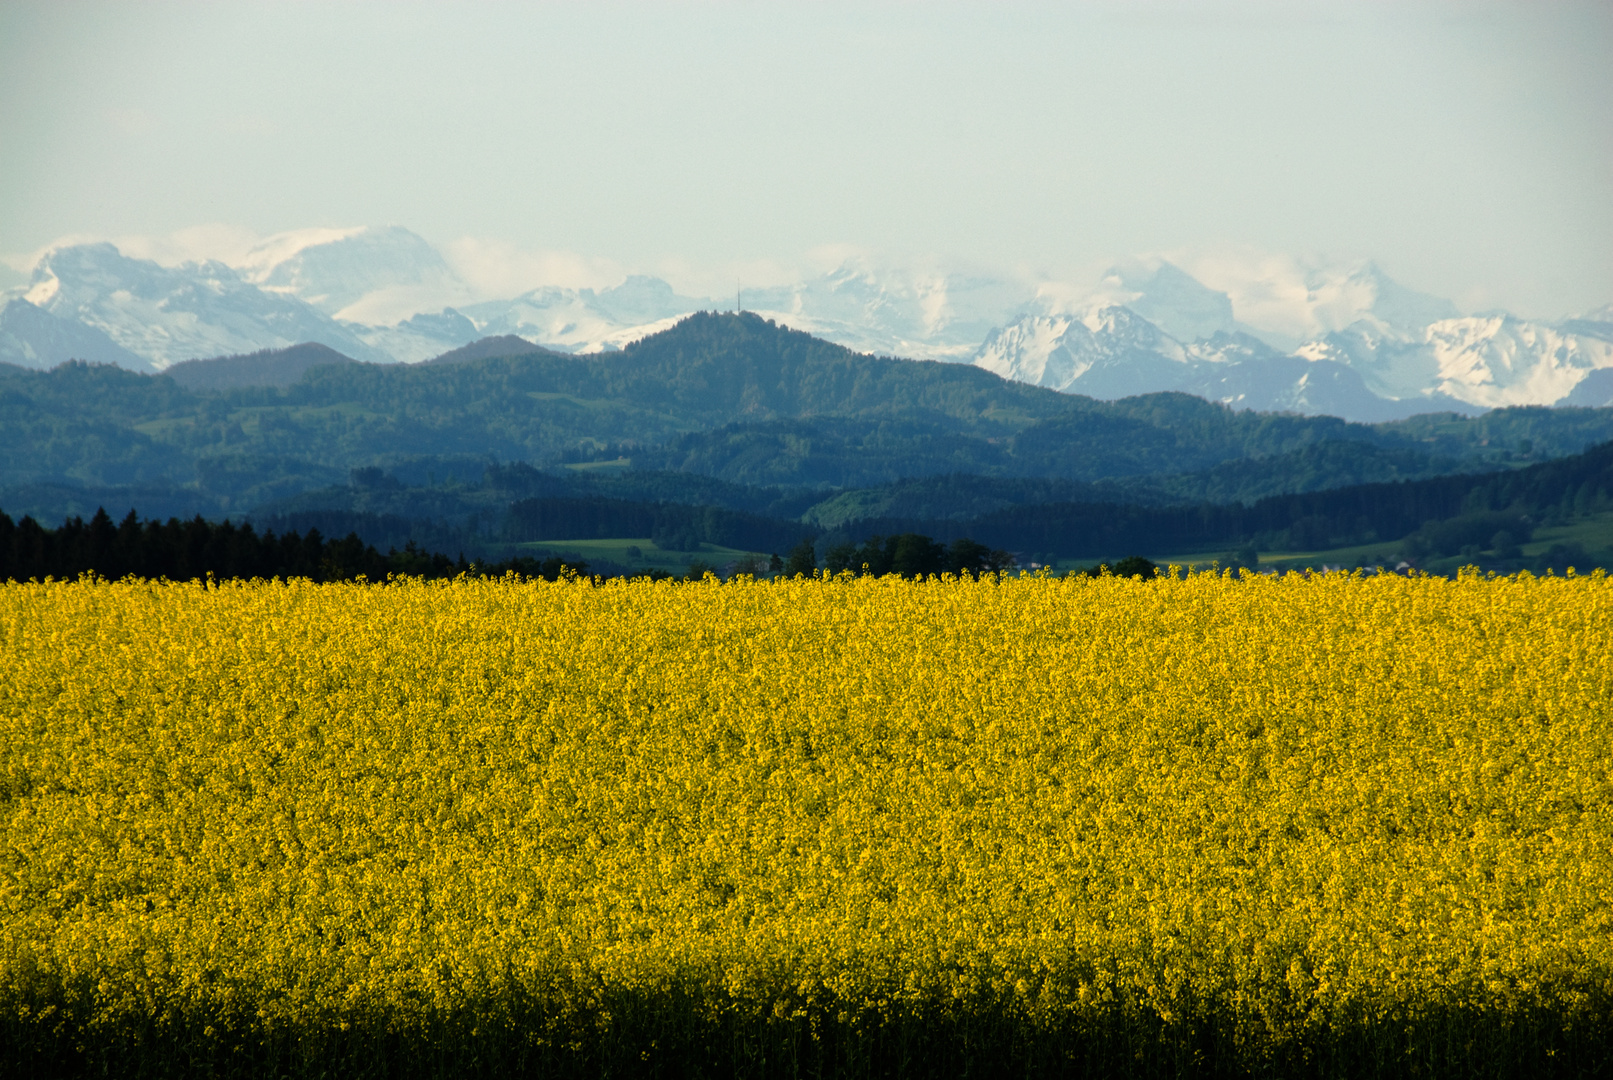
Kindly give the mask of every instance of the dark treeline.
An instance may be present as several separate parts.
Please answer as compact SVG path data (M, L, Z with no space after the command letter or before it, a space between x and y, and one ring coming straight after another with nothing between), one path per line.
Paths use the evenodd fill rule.
M258 533L251 525L207 521L201 518L140 521L133 510L117 525L102 508L88 522L74 516L55 529L44 528L28 516L17 522L0 512L0 580L72 579L90 571L109 580L130 577L177 580L243 578L305 578L320 582L358 579L384 581L389 574L439 578L470 572L498 575L511 570L527 576L554 580L566 571L559 559L515 559L483 567L423 550L412 543L384 554L352 533L341 539L326 540L317 530ZM577 563L571 570L586 572L586 563Z
M651 539L656 545L666 550L695 551L703 543L751 551L783 551L812 536L817 530L798 522L735 511L716 506L694 506L663 502L638 502L607 498L535 498L518 501L510 505L504 524L505 539L513 542L582 540L630 537Z
M842 543L826 548L822 558L823 567L833 573L849 572L874 576L894 574L906 577L948 574L979 574L1011 570L1016 564L1014 557L1005 550L990 548L967 537L957 538L944 545L927 535L908 532L898 535L869 537L860 545ZM813 541L808 538L792 549L784 567L786 574L809 573L818 565L817 551Z
M749 551L791 552L789 572L817 568L906 574L989 571L1012 564L1007 551L1038 557L1082 558L1134 551L1156 556L1248 546L1259 550L1317 550L1353 544L1398 543L1406 556L1455 556L1469 550L1515 551L1541 521L1613 508L1613 443L1604 443L1578 455L1507 472L1454 476L1271 497L1253 504L1162 507L1087 503L1054 503L1013 507L961 521L870 519L822 535L804 523L715 507L602 498L530 498L511 504L502 526L506 542L646 537L665 549L695 551L703 543ZM0 514L0 580L73 576L91 570L105 577L307 577L315 580L382 579L389 573L440 577L472 568L462 556L453 560L414 539L384 554L355 531L330 541L316 528L255 531L252 526L194 520L141 521L132 513L117 525L102 510L88 521L73 516L56 530ZM560 573L559 560L523 558L477 567L478 572L513 571L552 578Z
M353 533L380 550L405 549L411 544L419 550L469 553L470 560L485 562L483 546L484 536L479 535L475 521L356 512L344 510L313 510L250 516L251 523L260 530L272 530L279 533L316 531L322 535L344 537ZM497 520L493 515L488 515L487 527Z

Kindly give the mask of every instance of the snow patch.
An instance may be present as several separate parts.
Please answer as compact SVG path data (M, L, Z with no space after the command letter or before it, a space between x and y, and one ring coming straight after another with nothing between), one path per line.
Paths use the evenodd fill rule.
M246 279L257 284L263 284L277 267L310 248L333 243L360 235L367 231L363 226L342 228L307 228L275 234L256 243L234 264Z

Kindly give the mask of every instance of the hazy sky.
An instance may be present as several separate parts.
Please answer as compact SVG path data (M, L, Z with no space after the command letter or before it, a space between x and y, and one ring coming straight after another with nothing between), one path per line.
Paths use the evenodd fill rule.
M26 3L0 2L0 253L13 263L62 236L160 236L201 224L227 227L186 234L199 250L235 229L261 234L316 225L404 224L440 245L526 274L651 269L690 287L786 274L844 245L894 260L934 259L1067 278L1125 254L1271 252L1375 258L1400 281L1476 308L1497 305L1548 317L1613 299L1613 4L1252 3L726 4Z

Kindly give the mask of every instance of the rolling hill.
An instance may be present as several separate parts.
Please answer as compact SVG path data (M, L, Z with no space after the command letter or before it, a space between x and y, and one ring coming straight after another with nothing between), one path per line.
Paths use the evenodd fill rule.
M1123 505L1232 504L1337 487L1517 468L1613 438L1613 409L1514 408L1472 417L1442 413L1374 425L1333 418L1238 411L1181 393L1152 394L1105 402L1006 380L974 366L869 357L755 316L706 313L614 352L580 356L537 349L508 338L479 342L420 366L357 363L317 346L182 365L173 374L141 375L108 365L67 364L48 371L0 369L0 510L45 520L136 508L144 515L372 514L412 522L456 522L450 532L470 543L493 538L510 503L526 498L615 499L701 505L835 529L878 518L953 522L1052 502Z

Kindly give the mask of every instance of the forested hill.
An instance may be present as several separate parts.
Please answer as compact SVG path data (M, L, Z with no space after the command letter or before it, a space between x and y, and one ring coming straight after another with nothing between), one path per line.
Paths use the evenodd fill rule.
M1219 549L1318 550L1354 545L1380 545L1379 560L1422 559L1464 555L1503 570L1521 568L1515 550L1544 521L1613 511L1613 443L1604 443L1577 455L1516 470L1480 475L1463 474L1390 484L1370 484L1262 499L1251 506L1236 504L1152 507L1090 503L1047 503L1017 506L963 520L864 519L838 531L836 538L919 531L942 539L966 536L989 545L1053 557L1079 557L1138 551L1152 557ZM1608 565L1613 551L1601 551L1579 566Z
M1592 551L1577 542L1524 553L1537 528L1595 517L1605 521L1613 507L1613 442L1578 455L1517 470L1281 496L1245 505L1162 506L1053 502L1017 506L967 519L865 518L825 530L797 521L706 506L602 498L532 497L510 504L498 521L485 564L555 577L565 559L550 547L631 536L668 550L701 551L708 545L754 552L790 552L789 565L798 570L855 566L846 554L861 542L863 552L916 538L938 551L936 540L987 555L995 568L1011 564L1013 551L1024 561L1044 562L1140 553L1159 559L1224 550L1246 565L1271 549L1298 551L1376 544L1376 551L1355 554L1363 565L1395 565L1404 559L1441 573L1471 563L1502 572L1613 566L1613 549ZM478 537L441 530L423 546L416 523L369 514L316 514L236 529L229 523L139 521L133 512L117 527L103 510L88 522L73 518L54 531L0 514L0 581L93 570L105 575L310 575L327 579L401 572L442 576L467 569L466 559L431 553ZM332 544L321 540L324 529L347 529L347 539Z
M1062 415L1085 400L1006 380L971 366L870 357L754 316L701 313L619 351L577 356L530 348L523 356L500 355L418 365L341 365L311 370L302 383L274 397L244 396L235 399L295 406L351 405L416 422L428 429L459 428L479 422L510 438L511 455L538 460L547 445L593 437L647 444L672 433L706 429L736 423L823 416L879 418L916 417L996 434L1017 431L1040 419ZM498 418L537 419L546 432L502 432ZM621 426L611 421L630 417L638 426Z
M606 459L663 476L698 475L741 485L836 491L953 474L1087 483L1143 480L1146 498L1241 500L1313 487L1515 466L1570 453L1613 436L1613 409L1508 409L1469 419L1447 414L1377 425L1352 424L1333 418L1239 412L1178 393L1102 402L1011 382L970 366L867 357L750 315L700 314L618 352L578 357L535 349L509 356L511 341L422 366L338 364L311 367L288 386L192 386L112 368L70 363L49 372L0 370L0 507L51 521L104 504L164 516L240 514L311 491L348 485L353 470L376 468L408 485L479 484L491 463L526 462L542 470ZM1201 488L1167 479L1217 471Z
M584 360L586 375L575 391L585 396L633 402L677 415L692 427L810 416L901 417L906 416L945 417L971 429L1012 431L1040 419L1064 414L1077 399L1004 379L972 366L870 357L747 313L735 315L699 313L664 331L629 345L619 353L602 353Z

